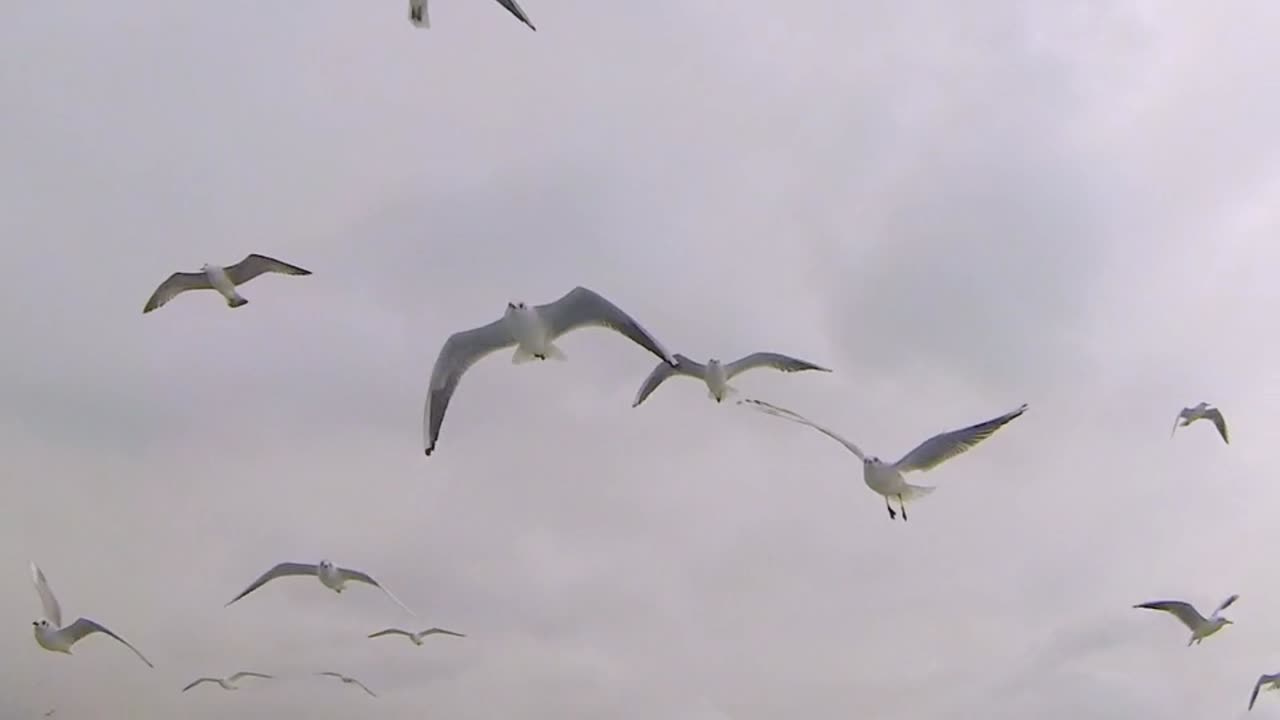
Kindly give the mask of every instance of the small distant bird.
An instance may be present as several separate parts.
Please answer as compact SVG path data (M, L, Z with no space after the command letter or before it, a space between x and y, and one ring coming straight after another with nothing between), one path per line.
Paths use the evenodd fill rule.
M1275 674L1263 674L1257 679L1250 698L1248 709L1252 710L1260 691L1264 689L1270 691L1280 689L1280 673Z
M463 374L480 359L494 352L514 345L513 365L551 358L564 361L567 356L553 343L556 339L577 328L599 325L618 332L670 365L676 365L676 361L660 342L630 316L602 296L580 285L552 303L528 307L524 302L508 303L502 318L480 327L455 333L446 340L433 367L428 395L424 410L424 433L425 455L430 456L434 450L447 406Z
M366 573L356 570L338 567L328 560L322 560L317 564L308 564L289 562L281 562L263 574L238 595L226 604L227 607L273 579L289 576L310 576L317 577L322 585L338 593L342 592L347 582L352 581L368 584L381 590L390 598L411 614L416 615L387 589Z
M155 667L136 648L112 631L90 619L81 617L68 626L62 628L62 616L60 607L43 573L32 561L30 567L33 582L40 597L45 617L32 623L34 635L38 644L45 649L70 655L72 646L85 637L94 633L101 633L114 639L128 647L145 663L150 667Z
M1196 420L1207 419L1212 421L1225 443L1229 444L1228 429L1222 414L1217 408L1211 407L1206 402L1201 402L1194 407L1185 408L1180 411L1171 431L1171 439L1179 426L1186 427Z
M267 679L272 679L274 676L254 672L242 671L234 674L226 678L206 677L202 677L192 682L183 688L181 692L186 692L192 688L203 683L215 683L225 690L231 691L239 689L235 682L246 677L251 677Z
M225 267L205 263L199 273L175 272L159 286L144 306L144 314L159 308L181 293L192 290L215 290L225 297L228 307L238 308L249 302L238 293L237 287L264 273L274 273L299 276L311 275L311 271L259 254L250 254L238 263Z
M681 354L675 354L676 365L660 362L642 384L633 403L633 407L638 406L666 380L674 376L686 376L704 380L710 397L718 403L738 391L727 383L729 379L754 368L770 368L789 373L808 370L826 372L831 370L803 360L772 352L757 352L726 364L715 358L709 359L705 366Z
M351 677L343 675L339 673L328 671L316 673L316 675L333 677L339 679L345 684L354 684L362 689L371 696L377 697L375 693L374 693L361 682Z
M868 456L854 443L792 411L760 400L746 399L738 402L759 411L813 428L842 444L863 461L864 481L869 488L884 497L890 518L895 520L896 514L888 499L894 497L898 498L903 521L907 520L905 502L917 500L933 492L935 487L907 484L902 474L913 471L927 471L947 460L967 451L989 437L1006 424L1020 416L1029 408L1027 404L998 417L965 428L936 435L926 440L895 462L887 463L874 456Z
M56 711L56 709L51 709L46 712L45 712L43 716L46 717L52 717Z
M414 26L426 29L430 29L430 22L427 4L429 0L409 0L410 10L409 19ZM536 31L536 27L532 24L527 15L515 0L497 0L501 5L532 30Z
M1220 613L1231 605L1239 598L1239 594L1233 594L1221 603L1207 620L1191 604L1181 601L1152 601L1132 606L1136 609L1149 609L1167 612L1173 615L1191 630L1192 634L1188 642L1188 646L1201 643L1203 639L1212 635L1233 621L1220 616Z
M458 637L466 637L466 635L436 627L414 633L397 628L389 628L371 634L366 637L371 638L392 635L401 635L410 639L414 644L419 646L423 645L423 638L429 635L440 634Z

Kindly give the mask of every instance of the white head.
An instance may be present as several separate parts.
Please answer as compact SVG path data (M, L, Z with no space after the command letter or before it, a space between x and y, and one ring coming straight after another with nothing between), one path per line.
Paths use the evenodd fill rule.
M42 618L32 622L33 628L38 631L43 629L44 630L48 630L52 628L52 627L48 620Z
M334 569L334 564L330 561L326 559L321 559L318 564L319 569L323 571L330 571Z

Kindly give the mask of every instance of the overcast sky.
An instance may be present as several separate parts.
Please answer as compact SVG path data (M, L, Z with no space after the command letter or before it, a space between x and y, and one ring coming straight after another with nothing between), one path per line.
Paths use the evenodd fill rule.
M0 332L0 698L11 717L95 718L678 720L915 720L1242 717L1255 677L1280 670L1280 580L1272 553L1280 495L1268 453L1280 422L1280 342L1276 342L1280 206L1280 6L1273 2L855 1L675 0L641 3L523 0L537 33L488 0L433 0L431 31L412 28L402 0L136 2L11 4L0 27ZM570 362L511 366L508 351L487 358L462 379L432 458L422 456L421 412L433 359L449 333L495 320L509 300L545 303L581 283L627 309L672 350L702 360L774 349L830 367L833 374L749 373L736 387L824 422L876 454L894 459L926 437L1030 404L1030 411L974 451L916 479L939 490L892 524L854 457L820 434L708 398L698 383L673 379L634 410L629 402L655 360L617 334L588 329L561 341ZM191 293L144 317L141 306L169 272L237 261L255 251L312 269L313 277L262 277L243 289L250 305L232 312L214 293ZM153 671L106 637L88 638L69 656L41 651L30 632L41 611L27 561L41 564L69 620L87 615L126 637L157 665ZM371 573L422 615L417 621L367 586L335 594L304 578L276 581L229 608L222 605L275 562L327 559ZM1130 605L1182 597L1206 612L1235 591L1234 625L1191 650L1177 621ZM1204 422L1168 437L1177 410L1204 400L1220 405L1233 429L1230 447ZM236 692L179 689L193 678L245 669L281 676ZM365 639L385 626L464 631L468 638ZM379 697L309 674L324 669L360 677ZM1266 697L1250 716L1280 718L1280 699Z

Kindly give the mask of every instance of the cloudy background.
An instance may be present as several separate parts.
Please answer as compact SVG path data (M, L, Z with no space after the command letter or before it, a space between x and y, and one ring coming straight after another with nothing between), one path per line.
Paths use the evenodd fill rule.
M1280 498L1267 453L1280 420L1280 344L1275 340L1280 186L1279 6L1270 2L845 2L598 2L526 0L536 34L487 0L435 0L430 32L412 29L401 0L183 3L142 0L120 4L14 3L0 28L0 331L0 716L30 717L56 706L59 718L489 718L675 720L1242 717L1254 678L1280 669L1280 577L1270 553ZM615 334L585 330L561 342L571 362L512 367L505 352L465 376L430 460L421 455L421 415L430 366L448 333L492 321L510 299L543 303L582 283L631 312L674 350L703 360L769 348L833 367L832 375L751 373L737 387L830 424L875 454L896 457L925 437L1031 403L1029 412L982 447L920 479L940 490L893 524L849 453L815 432L709 400L696 383L671 380L637 410L628 405L654 360ZM141 305L169 272L236 260L261 251L314 270L312 278L263 277L244 290L252 305L231 313L214 294L186 295L144 318ZM41 608L26 573L29 559L43 566L69 620L84 614L118 631L156 662L152 671L108 639L89 638L69 657L39 650L30 633ZM222 605L273 563L327 559L373 573L422 615L416 621L369 587L334 595L305 580L277 581L228 609ZM1234 626L1192 650L1173 618L1129 609L1142 600L1183 597L1206 611L1235 591ZM1226 447L1204 423L1167 437L1177 409L1204 399L1225 409L1235 440ZM282 676L234 693L178 690L191 679L240 669ZM412 643L363 636L386 625L451 627L470 636ZM377 699L309 672L352 673L381 695ZM1280 702L1268 697L1251 716L1280 718Z

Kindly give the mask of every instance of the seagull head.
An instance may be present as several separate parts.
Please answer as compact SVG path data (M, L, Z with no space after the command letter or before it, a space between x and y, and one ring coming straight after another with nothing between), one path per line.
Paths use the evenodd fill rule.
M32 622L32 625L37 628L46 628L50 627L50 623L46 619L42 619Z
M326 559L322 559L318 564L319 567L323 569L333 569L333 563Z
M508 309L526 309L526 304L521 301L519 302L508 302Z

